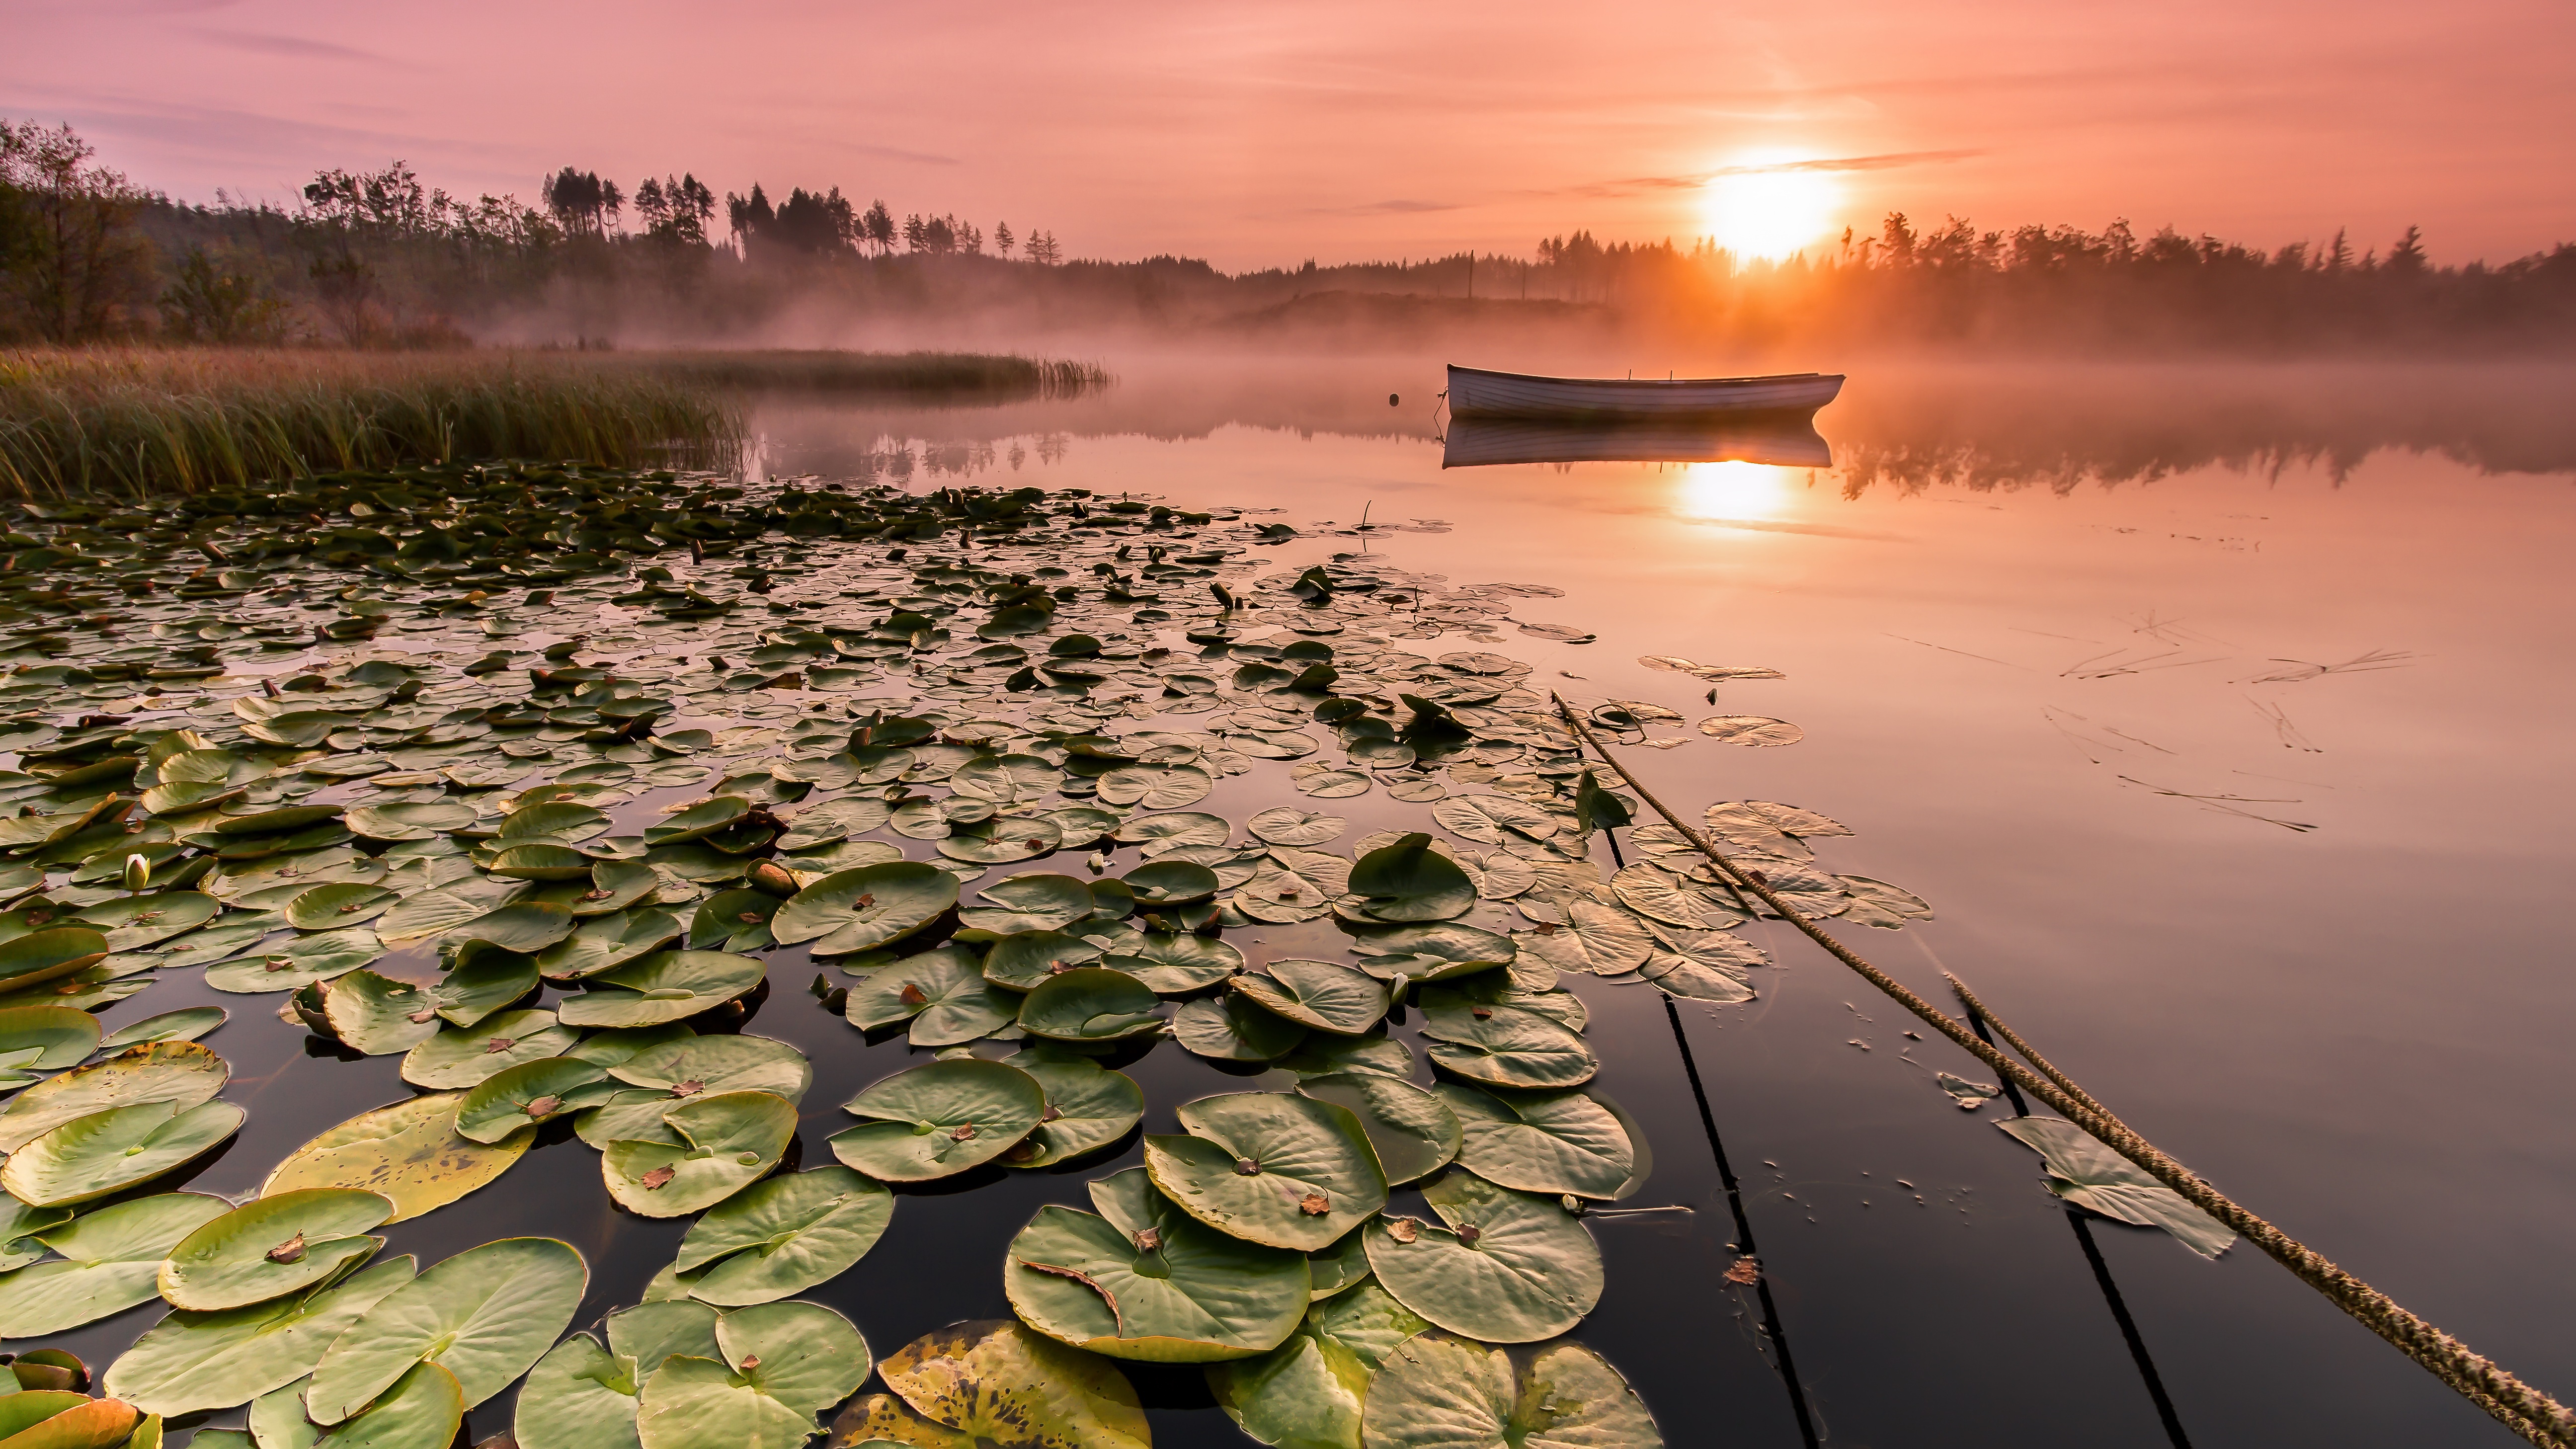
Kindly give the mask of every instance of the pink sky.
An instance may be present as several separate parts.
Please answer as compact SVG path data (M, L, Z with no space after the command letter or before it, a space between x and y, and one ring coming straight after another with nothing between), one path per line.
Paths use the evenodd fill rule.
M201 200L218 188L283 200L315 169L409 159L434 185L536 198L539 176L568 162L624 181L686 169L723 191L835 185L864 202L1054 230L1071 256L1182 252L1229 269L1481 249L1526 255L1539 235L1587 226L1606 238L1687 238L1705 230L1699 180L1751 154L1840 162L1831 222L1873 230L1883 212L2101 226L2117 215L2271 246L2352 228L2357 243L2382 246L2409 222L2424 225L2436 260L2506 259L2576 236L2576 7L2565 0L2172 0L2154 5L1849 0L1821 6L1631 0L1622 4L972 4L439 3L395 6L288 0L0 0L0 114L74 123L137 182Z

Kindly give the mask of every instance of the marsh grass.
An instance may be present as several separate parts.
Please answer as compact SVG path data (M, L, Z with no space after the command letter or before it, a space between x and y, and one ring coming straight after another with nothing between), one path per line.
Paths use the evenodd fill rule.
M153 496L241 486L314 472L491 458L578 460L616 467L730 467L744 438L744 394L766 391L927 394L989 398L1068 395L1107 383L1105 373L1087 364L971 354L786 352L640 354L493 352L427 354L131 348L0 352L0 494L26 499L103 494Z

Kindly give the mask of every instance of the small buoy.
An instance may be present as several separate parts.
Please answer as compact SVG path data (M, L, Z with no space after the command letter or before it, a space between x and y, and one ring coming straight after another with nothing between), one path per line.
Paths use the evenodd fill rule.
M1400 401L1400 396L1395 393L1390 393L1389 398L1390 407L1399 405Z

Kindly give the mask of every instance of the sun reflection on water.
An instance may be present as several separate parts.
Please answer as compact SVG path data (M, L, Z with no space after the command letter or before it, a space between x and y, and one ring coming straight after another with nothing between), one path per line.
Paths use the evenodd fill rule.
M1773 519L1787 514L1802 470L1741 461L1717 461L1687 464L1675 492L1675 509L1682 517L1709 519Z

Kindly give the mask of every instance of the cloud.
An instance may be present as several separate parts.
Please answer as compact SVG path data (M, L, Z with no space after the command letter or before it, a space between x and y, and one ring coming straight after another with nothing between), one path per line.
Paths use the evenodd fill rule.
M1842 158L1825 158L1732 166L1689 174L1630 178L1570 188L1571 194L1591 196L1616 196L1663 190L1695 190L1722 176L1787 172L1861 172L1956 161L1987 154L1978 148L1877 154Z
M1426 213L1459 210L1463 205L1455 203L1400 199L1392 199L1352 206L1310 208L1313 213L1339 215L1373 215Z
M389 57L349 47L296 37L237 31L200 30L197 34L213 43L248 52L298 59L356 61L378 65L396 65Z

